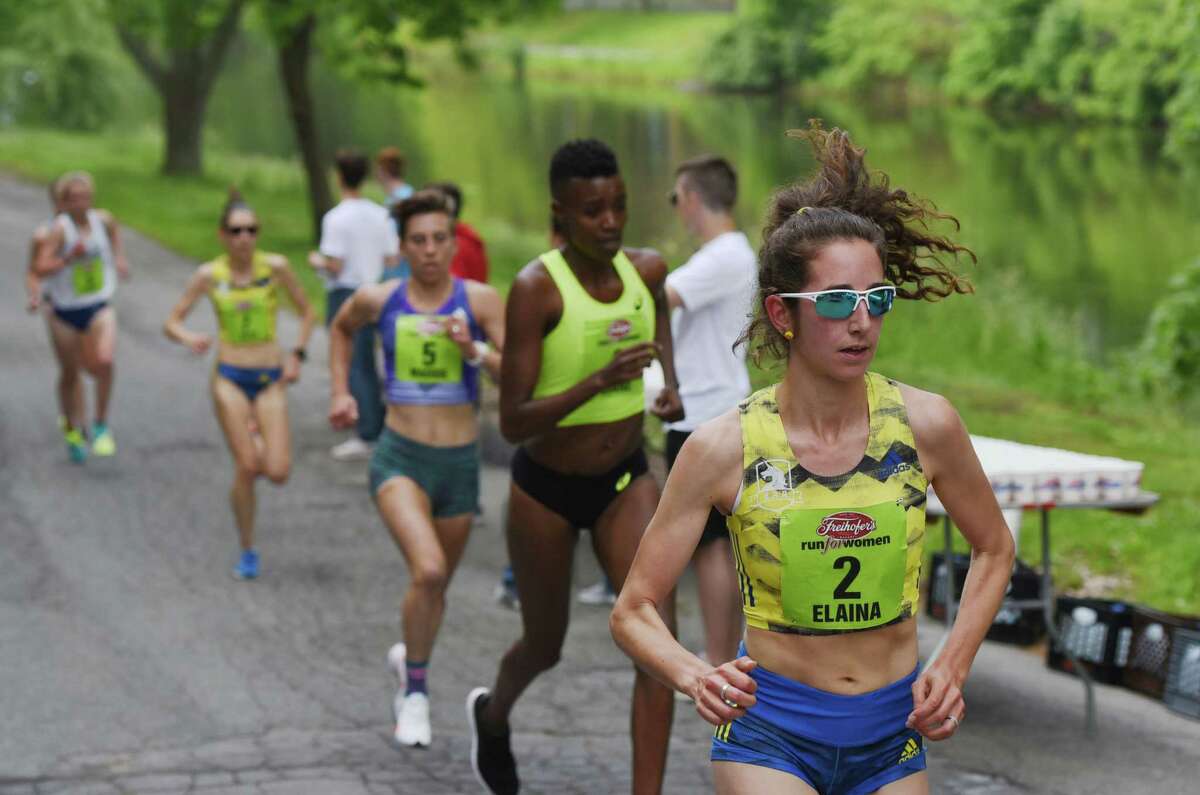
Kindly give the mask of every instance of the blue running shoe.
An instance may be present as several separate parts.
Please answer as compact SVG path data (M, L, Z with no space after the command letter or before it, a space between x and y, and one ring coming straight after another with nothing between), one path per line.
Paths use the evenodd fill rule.
M88 456L88 447L87 442L81 431L76 428L67 428L64 422L62 430L64 438L67 445L69 458L71 462L78 464L84 463Z
M236 578L245 580L258 578L259 570L259 557L257 552L252 549L242 550L238 563L234 567L233 573Z

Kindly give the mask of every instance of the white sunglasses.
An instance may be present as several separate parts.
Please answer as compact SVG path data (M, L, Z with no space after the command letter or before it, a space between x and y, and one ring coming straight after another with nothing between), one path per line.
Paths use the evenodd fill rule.
M846 289L834 289L812 292L781 293L777 294L780 298L801 298L814 302L818 316L830 319L847 319L857 310L860 302L866 302L868 314L873 317L882 316L891 310L896 293L896 286L884 285L861 291Z

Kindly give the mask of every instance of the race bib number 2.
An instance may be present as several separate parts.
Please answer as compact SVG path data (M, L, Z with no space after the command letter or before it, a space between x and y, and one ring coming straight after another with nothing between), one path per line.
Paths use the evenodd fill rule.
M84 296L100 292L104 285L104 268L102 259L94 256L90 261L76 264L72 266L72 285L76 296Z
M230 341L236 344L245 344L267 342L272 339L272 335L270 311L263 301L247 301L234 307L230 327Z
M842 511L821 508L787 510L782 516L780 528L782 559L782 605L785 616L796 626L817 630L841 631L867 629L884 625L899 617L906 573L907 549L907 529L904 509L892 501L869 507Z
M402 381L427 384L459 382L462 378L463 359L459 347L446 335L442 316L401 315L396 318L395 327L394 362L396 378Z

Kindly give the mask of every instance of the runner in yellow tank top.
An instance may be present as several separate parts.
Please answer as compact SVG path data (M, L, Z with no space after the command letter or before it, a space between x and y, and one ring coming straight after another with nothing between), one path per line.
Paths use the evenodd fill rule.
M782 381L753 394L737 409L704 424L685 442L611 618L614 638L637 663L694 701L700 716L716 726L711 755L718 793L927 794L924 741L950 738L965 716L962 685L1006 589L1013 558L1012 540L959 417L947 400L868 371L894 297L934 299L971 289L934 257L970 252L924 226L944 216L870 172L844 132L809 130L820 170L811 181L783 189L774 196L760 256L758 312L745 335L755 355L771 354L787 361ZM748 626L742 656L713 667L677 644L655 608L665 603L692 553L712 506L727 515ZM917 667L916 606L927 486L933 486L974 551L962 607L942 655L922 672Z
M565 246L542 255L520 271L508 295L500 407L502 433L520 446L514 458L507 533L525 633L504 656L493 689L477 688L468 697L468 713L474 732L471 764L488 792L505 795L519 791L517 772L509 744L508 716L519 695L539 675L557 662L567 627L573 554L580 527L590 529L598 561L615 587L622 585L641 535L659 500L642 448L644 405L642 371L656 356L662 360L667 387L659 394L651 410L662 418L682 418L682 405L676 388L664 285L667 265L656 252L621 248L627 197L613 152L599 140L571 141L555 152L550 169L552 212L561 223ZM635 679L632 710L634 792L658 792L662 785L674 695L639 669ZM668 622L673 624L673 606L663 605Z
M203 356L213 345L211 336L186 329L184 322L196 303L207 294L216 313L219 335L216 366L210 382L215 412L236 467L230 497L241 549L233 574L242 579L253 579L259 575L259 558L255 546L255 481L264 476L278 486L286 482L291 471L290 434L284 385L297 381L316 315L285 257L257 250L259 218L236 191L232 189L219 222L219 237L226 254L198 267L163 326L166 337ZM284 289L302 318L297 345L285 355L276 338L276 320L279 288Z

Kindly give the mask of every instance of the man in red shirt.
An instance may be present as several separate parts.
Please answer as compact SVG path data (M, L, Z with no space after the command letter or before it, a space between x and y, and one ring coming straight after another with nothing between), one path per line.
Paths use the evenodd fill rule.
M446 195L455 219L456 253L450 265L450 273L459 278L473 280L486 283L488 279L488 262L484 241L474 229L459 219L462 208L462 193L457 184L450 182L437 182L426 184L425 189L437 190Z

